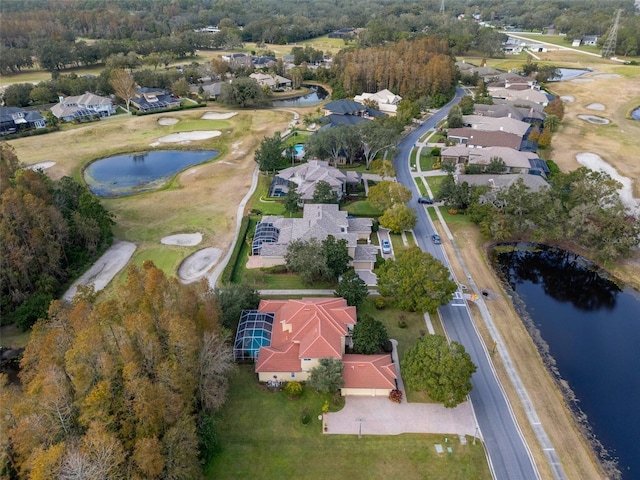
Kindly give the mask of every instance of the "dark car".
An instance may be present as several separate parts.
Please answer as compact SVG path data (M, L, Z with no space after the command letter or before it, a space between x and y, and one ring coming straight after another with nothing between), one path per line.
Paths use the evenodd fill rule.
M418 202L420 204L426 204L430 205L434 204L433 199L426 197L419 197Z
M441 239L439 235L437 234L433 234L431 237L432 242L435 244L441 244Z

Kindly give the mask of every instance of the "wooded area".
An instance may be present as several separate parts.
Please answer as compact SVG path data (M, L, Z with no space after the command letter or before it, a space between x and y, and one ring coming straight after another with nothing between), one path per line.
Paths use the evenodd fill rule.
M222 405L226 397L228 375L233 367L231 350L220 330L220 310L207 285L183 286L175 279L168 278L150 262L141 267L129 267L127 282L120 286L111 298L95 303L92 291L86 288L71 306L56 300L50 307L48 318L35 326L21 363L21 387L1 385L0 407L3 420L0 435L0 471L18 473L21 478L44 479L70 479L201 478L201 463L219 448L212 413Z
M0 143L0 254L1 277L0 281L2 324L15 323L23 329L30 327L37 319L45 316L50 302L61 295L68 281L80 275L113 241L111 215L89 191L70 177L64 177L59 181L54 181L41 171L21 168L19 161L12 147L5 143Z

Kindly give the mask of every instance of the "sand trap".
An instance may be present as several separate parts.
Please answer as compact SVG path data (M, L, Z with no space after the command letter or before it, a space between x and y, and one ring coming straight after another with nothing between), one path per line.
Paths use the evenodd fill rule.
M599 111L603 111L605 110L605 106L603 104L599 103L594 103L587 105L587 109Z
M192 234L178 234L165 237L161 239L161 243L167 245L192 246L198 245L202 240L202 234L200 232Z
M129 242L115 241L112 246L96 261L90 269L86 272L75 282L72 285L63 296L63 300L71 301L76 293L78 285L86 285L93 284L94 288L96 292L102 290L122 268L123 269L132 256L136 248L135 244Z
M565 95L560 97L561 101L571 103L575 101L575 97L571 95Z
M26 166L27 169L34 170L44 170L50 168L56 164L56 162L52 161L44 161L46 162L42 162L31 165Z
M618 74L610 73L603 73L599 74L593 75L593 77L600 78L618 78L622 77Z
M198 131L186 132L174 133L160 138L156 143L186 143L192 141L204 140L220 136L223 132L215 130L216 131Z
M594 81L594 79L592 78L578 78L571 80L571 82L582 83L589 83Z
M600 125L605 125L611 123L608 119L601 117L593 115L578 115L577 117L590 123Z
M640 213L640 200L633 197L632 182L628 177L621 176L614 167L611 166L598 155L593 153L578 153L575 158L580 164L592 170L606 173L614 179L622 184L622 187L619 191L620 197L623 204L636 213Z
M217 263L221 256L222 252L219 248L208 247L198 251L186 258L181 264L178 270L178 277L185 283L190 283L198 280L204 277L208 270L209 270Z
M216 112L206 112L202 115L201 119L208 120L216 120L227 119L231 118L236 115L237 115L237 112L218 113Z
M163 117L159 119L158 120L158 124L162 126L169 126L177 124L179 121L179 119L170 117Z

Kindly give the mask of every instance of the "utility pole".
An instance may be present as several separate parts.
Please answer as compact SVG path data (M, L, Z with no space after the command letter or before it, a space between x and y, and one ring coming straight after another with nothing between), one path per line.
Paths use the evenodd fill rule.
M616 15L614 23L607 37L603 46L602 53L602 58L609 58L615 55L615 50L617 42L617 34L619 26L619 22L621 14L623 10L618 8Z

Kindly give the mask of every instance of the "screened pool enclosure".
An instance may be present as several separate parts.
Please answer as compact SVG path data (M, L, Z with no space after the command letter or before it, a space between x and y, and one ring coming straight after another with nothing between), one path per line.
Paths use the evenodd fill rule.
M260 347L271 345L271 337L274 318L275 313L265 313L254 310L244 310L241 315L234 343L233 355L236 361L255 361L257 357Z

